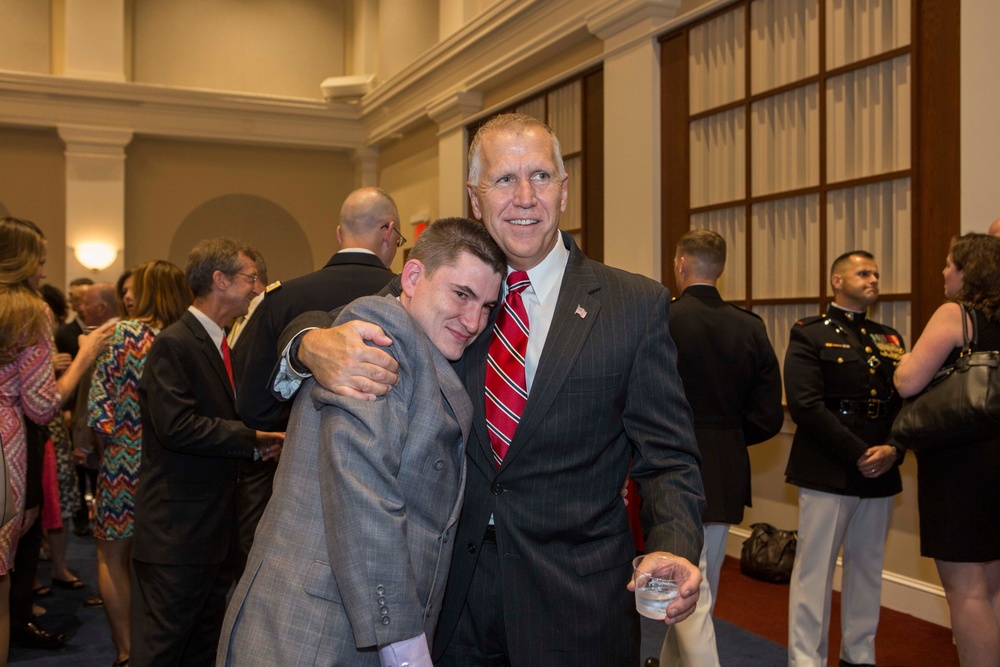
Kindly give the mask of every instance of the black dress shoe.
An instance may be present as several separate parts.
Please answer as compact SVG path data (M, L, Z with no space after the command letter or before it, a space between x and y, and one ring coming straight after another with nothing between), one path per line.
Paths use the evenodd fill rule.
M65 645L66 641L65 635L61 633L48 631L38 626L33 622L29 622L22 625L10 628L10 639L12 645L24 648L51 649L58 649Z
M839 667L877 667L873 664L869 663L852 663L842 659L840 659L839 663Z
M650 657L644 662L644 667L659 667L660 663L658 658Z

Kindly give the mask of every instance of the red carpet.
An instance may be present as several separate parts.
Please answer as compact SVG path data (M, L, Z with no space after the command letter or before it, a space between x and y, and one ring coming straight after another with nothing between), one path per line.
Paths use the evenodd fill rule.
M715 609L715 616L787 647L788 586L761 582L742 575L737 558L727 557L723 566L719 586L719 597ZM909 667L927 665L938 667L958 667L958 659L949 629L882 607L879 628L876 638L876 652L879 667ZM829 661L834 667L838 664L840 641L840 593L833 595Z

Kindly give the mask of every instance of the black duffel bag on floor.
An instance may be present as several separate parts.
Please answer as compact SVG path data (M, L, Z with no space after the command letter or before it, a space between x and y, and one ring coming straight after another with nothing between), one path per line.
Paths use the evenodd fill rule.
M741 573L759 580L772 583L789 583L795 556L797 541L797 531L781 530L767 523L756 523L751 525L752 534L744 541L741 554Z

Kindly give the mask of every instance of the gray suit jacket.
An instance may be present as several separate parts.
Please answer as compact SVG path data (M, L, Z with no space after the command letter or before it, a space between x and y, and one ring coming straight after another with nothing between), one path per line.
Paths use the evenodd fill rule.
M309 381L295 401L271 501L260 522L246 568L229 607L220 643L219 664L248 665L379 665L376 647L425 633L431 641L441 606L465 481L464 445L471 427L472 405L454 370L394 297L365 297L346 307L340 319L363 319L379 324L395 341L390 350L401 366L400 383L386 396L373 403L340 397Z

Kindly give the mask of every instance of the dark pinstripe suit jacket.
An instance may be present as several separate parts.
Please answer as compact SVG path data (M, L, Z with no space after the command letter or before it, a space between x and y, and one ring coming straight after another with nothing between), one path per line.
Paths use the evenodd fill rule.
M568 236L562 238L571 250L554 316L521 422L500 470L493 468L484 414L485 361L491 336L482 336L467 351L459 370L474 405L473 432L467 448L469 464L464 507L435 645L435 657L439 657L451 637L464 604L490 515L494 515L503 574L505 621L512 665L629 666L638 665L639 631L633 596L627 589L635 549L620 489L627 473L636 480L643 499L642 515L648 550L667 550L697 563L702 543L701 515L704 501L691 415L676 369L676 351L666 326L670 293L659 283L588 260Z

